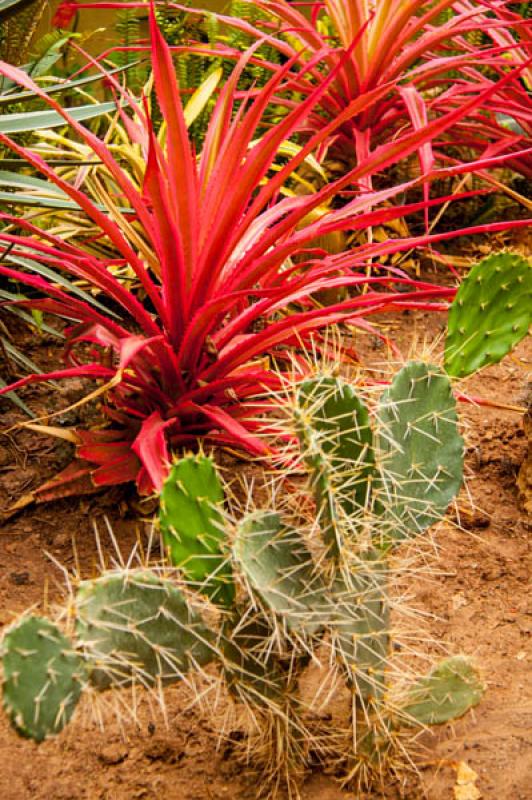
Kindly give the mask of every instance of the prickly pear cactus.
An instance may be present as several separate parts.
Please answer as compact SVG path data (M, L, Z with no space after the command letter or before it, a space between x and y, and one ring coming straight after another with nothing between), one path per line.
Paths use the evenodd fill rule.
M251 589L252 593L256 592L262 602L292 629L310 634L315 633L321 625L320 614L325 600L323 583L315 568L312 558L303 540L296 531L284 525L278 513L271 512L257 512L245 518L238 528L234 545L234 557Z
M383 581L386 565L374 549L370 548L361 553L359 546L364 524L370 516L373 499L372 495L376 474L372 429L367 408L352 386L337 377L317 375L301 384L296 394L294 416L303 456L310 471L310 481L314 491L322 534L335 565L329 584L330 610L327 622L331 632L333 649L349 684L354 687L363 701L371 696L378 696L383 690L383 672L389 646L387 602L384 598ZM346 550L349 557L345 564Z
M223 524L223 490L212 462L200 454L175 463L161 497L161 531L173 563L179 568L179 584L153 569L117 570L80 584L69 610L75 625L75 646L51 624L37 617L12 628L4 639L4 703L16 727L37 739L60 729L70 717L84 679L99 689L142 683L149 687L176 681L216 659L222 680L240 709L250 711L250 736L243 748L270 783L272 797L279 789L280 774L289 788L310 762L312 751L338 754L352 780L366 786L392 756L397 726L436 724L459 716L479 701L483 688L474 666L462 655L445 660L407 689L394 692L395 658L391 624L401 540L418 535L442 516L461 484L463 450L449 378L437 367L413 361L402 368L371 413L355 389L342 380L322 375L295 388L294 428L316 505L316 519L307 520L295 497L283 502L283 512L255 511L233 524ZM312 708L300 693L304 667L329 652L329 671L349 687L351 723L346 747L339 732L311 732Z
M282 703L284 699L283 694L286 690L286 678L275 655L275 649L272 645L274 631L268 620L259 612L250 612L239 608L227 621L223 627L221 641L221 657L225 680L230 692L239 700L247 704L262 706Z
M159 522L164 544L167 549L172 564L180 568L189 581L193 582L198 590L205 593L213 600L223 605L230 606L234 599L234 588L229 561L223 550L225 535L223 521L220 509L224 499L224 493L214 464L210 458L200 454L187 456L174 464L161 492Z
M3 705L13 725L23 735L41 741L50 735L59 733L71 718L80 696L86 678L83 660L75 651L72 644L51 621L38 616L24 617L8 629L4 636L1 651L3 667Z
M296 428L304 457L312 473L313 488L324 539L333 555L338 556L343 544L340 531L356 525L370 501L371 476L374 469L373 434L370 426L367 408L351 386L340 378L319 375L302 383L298 389L294 411Z
M212 635L200 616L191 609L184 596L170 580L158 577L146 570L132 570L104 575L96 580L85 581L80 584L75 600L76 632L92 666L90 674L91 683L101 689L110 686L128 685L134 679L146 685L179 681L188 671L203 666L213 658Z
M294 424L317 502L320 523L327 542L327 530L334 529L336 548L327 548L329 562L327 591L332 612L326 624L334 657L352 693L351 715L352 723L346 766L349 776L363 776L362 785L380 771L393 750L395 724L393 708L388 706L393 645L390 627L390 587L395 571L390 557L399 541L418 535L441 517L462 484L463 442L458 431L456 409L449 379L438 367L412 361L401 369L381 398L372 426L366 407L351 387L345 391L343 382L319 376L303 384L295 398ZM457 716L477 702L481 688L477 674L466 659L461 656L443 663L411 690L404 713L411 723L430 724Z
M407 717L425 725L441 724L460 717L480 702L484 692L484 687L479 677L478 672L470 660L464 656L459 655L445 659L437 664L426 677L422 678L411 689L409 693L409 701L403 710Z
M361 706L366 707L370 700L379 700L385 692L385 671L390 655L390 613L387 593L388 571L387 560L374 550L371 559L369 555L348 573L344 572L337 575L332 586L331 596L334 612L330 625L333 646L336 657L344 672L349 686L356 690Z
M516 254L506 252L489 256L475 265L461 283L450 309L448 323L448 331L445 347L445 368L449 375L460 378L465 377L482 368L497 363L527 335L532 319L532 262Z
M397 373L391 385L382 396L378 413L382 479L380 483L380 501L383 508L383 524L376 527L374 539L398 541L420 533L441 518L461 486L463 465L463 441L458 431L456 405L449 379L438 367L420 362L410 362Z

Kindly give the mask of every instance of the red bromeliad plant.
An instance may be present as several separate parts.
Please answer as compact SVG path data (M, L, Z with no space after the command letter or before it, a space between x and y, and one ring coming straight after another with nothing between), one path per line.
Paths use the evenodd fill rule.
M367 102L341 123L324 143L349 164L364 161L377 145L388 142L410 126L420 130L429 121L464 106L475 95L480 101L459 117L442 138L423 143L418 152L422 170L429 173L437 156L448 156L450 145L455 156L458 148L480 154L491 148L493 152L514 152L511 167L532 177L532 161L520 155L524 142L532 143L532 126L529 93L532 82L532 32L525 19L509 10L507 0L460 0L325 0L321 2L292 3L287 0L249 0L249 6L265 13L254 22L236 17L217 15L221 21L256 39L265 38L288 60L301 53L284 88L305 99L334 71L335 76L305 119L299 133L314 134L344 111L355 99L366 96ZM513 79L486 96L484 91L517 67ZM283 94L278 101L291 109L297 101ZM217 54L237 56L237 51L220 45ZM487 43L475 45L473 35L481 31ZM263 59L258 62L275 73L278 66ZM384 86L389 90L375 96L374 92ZM300 5L311 14L297 10Z
M108 80L121 95L119 111L130 138L146 160L141 187L115 158L109 146L74 119L18 69L0 63L0 73L36 92L67 121L114 181L115 195L105 210L77 186L64 180L43 158L1 134L0 140L67 195L99 231L100 250L42 229L26 219L2 213L4 253L0 274L26 285L36 296L19 303L69 320L65 369L44 375L30 375L8 388L18 388L31 381L77 377L98 381L105 427L72 432L79 458L41 496L66 492L65 483L89 477L96 486L136 480L140 493L159 490L173 450L198 439L235 446L256 454L265 452L267 445L257 433L256 396L277 388L281 379L267 359L285 359L290 348L303 347L320 328L344 320L368 328L367 315L392 308L442 308L455 291L412 279L397 269L378 267L378 256L445 238L451 234L372 244L331 257L308 246L316 237L334 230L361 229L425 208L425 203L379 209L378 204L404 192L414 181L378 192L362 190L342 207L305 225L312 211L347 186L356 185L427 143L468 111L468 103L418 131L411 131L369 154L347 175L312 195L283 197L281 189L306 156L347 119L362 111L365 100L356 100L277 170L272 170L280 146L307 117L337 76L334 71L275 127L256 140L262 114L294 66L294 57L275 73L264 89L243 98L237 91L238 77L253 52L243 56L217 98L202 152L197 156L189 141L171 54L151 16L151 47L155 85L165 125L164 147L154 134L145 102L139 105L108 75ZM323 309L312 298L317 292L340 286L350 287L351 298ZM134 285L117 279L115 269L126 265L135 277ZM500 156L475 165L479 169L500 162ZM472 228L471 232L509 227L505 224ZM371 96L384 97L388 87L376 87ZM98 290L96 303L81 286ZM375 260L372 275L367 272L368 257ZM154 256L146 260L146 243ZM128 117L125 104L135 111ZM125 205L130 214L118 212Z

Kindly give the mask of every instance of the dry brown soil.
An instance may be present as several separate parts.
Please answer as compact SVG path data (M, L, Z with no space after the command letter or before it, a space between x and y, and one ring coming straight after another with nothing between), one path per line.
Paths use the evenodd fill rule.
M476 785L485 800L525 800L532 797L532 683L530 679L530 643L532 608L527 591L530 575L530 523L518 509L515 476L526 449L521 416L518 412L461 404L461 411L467 424L469 492L477 510L464 512L461 530L450 521L437 530L436 574L413 585L419 607L435 616L428 621L431 635L445 641L451 651L475 655L489 688L478 709L454 725L444 726L424 741L428 749L418 762L419 775L388 785L384 796L391 798L445 800L453 798L457 762L464 761L479 775ZM169 690L166 698L167 724L159 713L151 714L145 701L140 700L137 722L123 724L108 715L104 732L85 714L57 738L38 746L17 736L0 714L0 799L7 800L127 800L158 797L167 800L213 800L254 797L254 785L243 774L228 747L217 747L217 734L202 712L191 707L186 687ZM0 527L0 628L29 606L41 609L59 597L63 578L50 557L71 570L79 563L86 575L95 569L97 558L92 523L108 515L122 549L126 554L144 525L137 521L133 491L117 489L92 496L68 499L30 508L5 520ZM5 509L69 461L69 445L21 430L0 437L0 509ZM532 354L530 343L523 343L512 356L467 383L467 391L517 407L523 403ZM441 330L440 319L405 314L391 322L392 332L407 354L417 331L435 338ZM311 774L302 789L303 800L353 800L354 794L341 790L334 775ZM81 387L73 385L60 396L43 387L29 387L23 395L37 412L53 411L75 398ZM52 344L20 332L19 344L43 366L57 357ZM22 417L4 401L2 430Z

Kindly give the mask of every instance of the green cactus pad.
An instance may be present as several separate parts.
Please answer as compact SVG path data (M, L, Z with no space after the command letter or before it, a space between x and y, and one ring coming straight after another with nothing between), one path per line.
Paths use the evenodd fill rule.
M338 378L319 375L300 384L296 397L295 418L297 431L304 457L313 474L313 484L318 511L325 540L336 554L341 548L339 529L348 522L350 527L355 526L369 504L371 493L371 476L374 470L373 438L366 407L349 384Z
M164 543L172 564L180 568L186 577L195 584L195 588L209 596L214 601L230 607L234 599L234 586L229 562L223 551L225 536L220 507L224 499L223 490L214 464L211 459L202 455L190 455L174 464L161 492L159 521Z
M292 529L283 526L280 516L273 512L257 512L246 517L238 527L234 545L234 558L249 585L259 596L265 605L285 620L289 629L314 634L320 627L320 611L325 602L323 585L315 570L311 556L299 534Z
M332 600L334 612L333 621L330 627L332 634L332 644L338 660L346 675L348 683L357 693L365 705L371 700L377 700L384 693L384 672L389 657L390 641L390 613L386 594L387 566L386 560L368 561L359 564L349 575L338 573L332 586Z
M448 324L448 332L445 347L445 368L450 376L464 377L484 367L497 363L527 335L532 319L532 262L516 254L500 253L488 257L476 264L462 281L450 309Z
M71 718L80 696L85 678L85 671L82 659L74 652L72 644L51 621L33 615L24 618L6 631L2 644L3 678L3 705L13 725L20 733L37 741L41 741L49 735L57 734Z
M458 431L456 405L448 377L437 367L419 362L410 362L398 372L388 390L383 393L378 413L382 480L379 493L385 524L374 526L378 535L397 541L421 532L442 517L461 486L463 465L463 441Z
M460 717L480 702L484 692L484 687L475 668L466 656L454 656L443 660L425 677L420 679L416 685L409 691L409 702L403 709L406 715L421 724L426 725L440 724Z
M168 683L180 680L190 669L207 664L214 656L210 632L199 615L190 608L184 596L170 581L143 570L131 570L103 576L95 580L81 582L76 597L77 635L94 667L89 679L99 688L127 685L134 679L148 685L159 682Z

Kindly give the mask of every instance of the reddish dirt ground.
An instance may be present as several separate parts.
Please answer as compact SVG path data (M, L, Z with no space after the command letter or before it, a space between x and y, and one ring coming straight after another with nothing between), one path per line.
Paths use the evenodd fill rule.
M532 607L526 593L530 577L530 521L519 511L515 481L526 447L520 412L460 405L467 429L468 461L468 487L475 509L469 510L465 491L462 497L462 530L450 521L438 527L435 575L416 581L414 588L418 607L435 616L428 621L431 636L444 641L451 652L462 652L475 656L489 689L474 713L425 737L426 752L418 762L419 775L389 785L383 795L389 798L444 800L453 797L457 763L464 760L477 774L476 786L485 800L526 800L532 797L532 683L530 679L530 635L532 627ZM255 790L227 748L217 748L217 736L211 724L191 703L185 686L168 690L166 725L161 714L151 714L146 701L140 701L137 722L122 725L109 715L103 733L87 714L57 737L38 746L15 735L0 714L0 797L4 800L120 800L167 798L171 800L211 800L223 798L252 798ZM19 613L30 606L41 609L60 597L61 574L49 556L70 570L81 563L84 574L94 572L97 558L92 521L103 529L103 516L107 514L123 552L128 552L138 534L146 536L130 490L118 490L31 507L13 516L5 515L0 530L0 626L5 627ZM69 461L69 445L20 429L0 438L0 509L5 509ZM468 381L466 390L516 407L523 404L532 355L529 339L499 365ZM302 800L354 800L354 794L341 790L334 775L310 775L302 788ZM441 321L424 315L395 319L392 332L408 353L414 330L437 336ZM59 396L44 387L29 387L23 395L37 413L55 410L78 396L80 387L73 385ZM44 365L55 355L51 344L20 333L26 352ZM3 400L3 431L22 416ZM69 416L63 424L76 422Z

